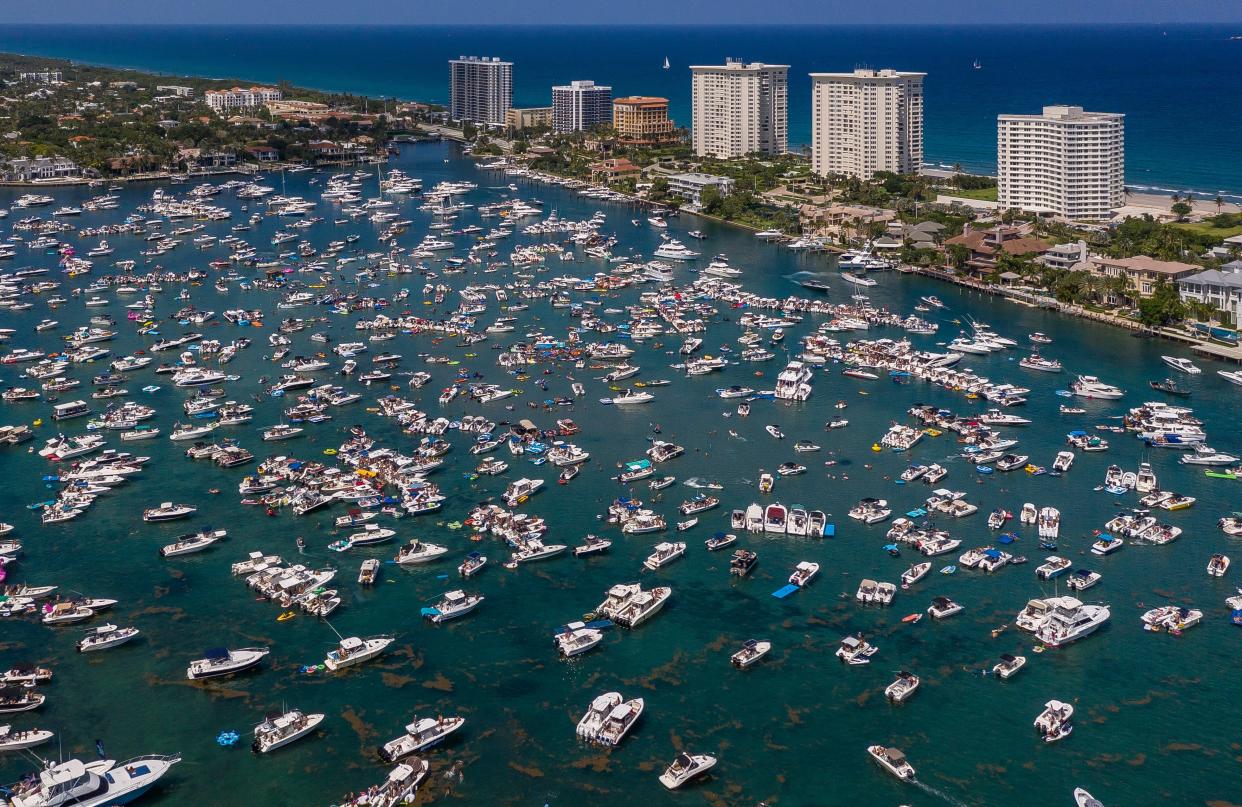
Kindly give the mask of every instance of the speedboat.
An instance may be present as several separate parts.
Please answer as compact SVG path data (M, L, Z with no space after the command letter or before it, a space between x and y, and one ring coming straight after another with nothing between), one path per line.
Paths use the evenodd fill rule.
M704 774L714 766L717 761L716 757L706 754L690 754L682 752L678 754L676 758L660 776L659 780L668 790L675 790L696 777Z
M867 747L868 754L883 768L899 779L906 781L914 779L915 771L902 752L895 748L889 748L877 745Z
M1034 726L1045 742L1050 743L1060 740L1069 735L1073 728L1071 720L1075 709L1072 705L1054 699L1046 703L1045 710L1034 720Z
M387 647L395 641L395 636L378 635L364 639L359 637L352 637L342 638L338 646L328 653L323 663L328 670L333 672L368 661L382 654Z
M220 647L207 650L204 658L192 661L187 668L187 679L198 680L235 674L256 666L271 652L268 648L247 648L232 650Z
M963 606L949 598L941 596L933 598L932 602L927 611L930 616L936 619L943 619L959 613L963 610Z
M790 576L788 582L792 585L800 587L805 587L816 576L820 569L820 564L808 561L801 561L796 566L794 571Z
M918 689L920 682L919 677L907 671L900 671L897 676L896 680L885 689L885 696L890 702L897 703L903 702Z
M1014 656L1010 654L1002 654L998 663L992 667L992 672L1002 679L1008 679L1019 671L1026 663L1026 656Z
M101 807L125 804L138 799L182 759L177 755L146 755L119 762L109 759L103 759L86 762L74 758L55 764L50 763L35 777L30 777L7 787L5 803L14 807Z
M139 635L139 629L132 627L121 628L110 623L89 630L84 638L79 641L76 646L78 651L83 653L112 648L125 643Z
M199 552L204 550L223 539L227 534L227 530L212 530L208 529L196 533L180 536L174 543L161 547L160 555L166 558Z
M927 575L932 567L932 562L921 562L923 563L914 564L901 575L902 584L903 588L907 588Z
M624 698L619 692L607 692L595 697L586 712L577 724L576 733L579 738L594 742L605 721L615 708L623 704Z
M604 552L612 545L611 540L606 539L593 535L587 535L584 544L578 546L574 548L574 554L578 557L582 557Z
M555 634L554 640L557 646L558 652L563 658L570 658L585 653L600 643L604 636L603 630L599 628L590 626L582 622L574 622L568 624L564 629Z
M268 753L290 744L314 731L326 717L321 713L307 714L299 710L295 709L286 712L268 715L264 721L255 727L252 749L255 753Z
M1167 365L1178 371L1189 374L1196 375L1202 372L1200 368L1195 365L1189 360L1184 358L1165 355L1160 356Z
M474 610L485 598L480 594L468 594L461 590L454 590L447 593L431 607L423 608L422 613L425 618L437 625L465 615Z
M405 733L379 748L379 756L387 762L394 762L419 751L439 744L449 735L462 727L465 721L464 717L454 717L416 718L405 727Z
M394 561L400 565L412 565L425 563L435 559L445 554L450 550L446 547L421 541L413 538L409 543L401 547Z
M9 725L0 726L0 753L5 752L23 750L37 746L49 741L54 735L53 731L36 729L15 730Z
M605 716L599 729L592 739L595 743L616 747L628 732L637 722L643 711L645 704L643 698L636 698L617 705Z
M841 660L851 665L863 665L870 663L870 657L878 651L878 647L871 645L859 636L847 636L842 639L835 654Z
M745 642L744 646L731 656L731 663L740 668L749 667L760 659L770 651L771 645L770 641L752 639Z
M659 569L684 555L687 545L683 542L662 542L655 546L653 551L644 562L644 567L653 571Z
M1081 397L1109 400L1123 398L1124 392L1120 388L1106 383L1094 376L1080 375L1070 386L1070 392Z
M157 522L173 520L184 518L196 512L197 508L189 505L177 504L170 502L164 502L159 507L146 509L143 513L143 520L147 522Z

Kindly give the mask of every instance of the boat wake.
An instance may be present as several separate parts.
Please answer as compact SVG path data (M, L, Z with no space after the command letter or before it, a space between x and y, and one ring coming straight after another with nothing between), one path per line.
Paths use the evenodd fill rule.
M968 804L936 788L917 779L911 779L910 783L929 795L938 798L955 807L969 807Z

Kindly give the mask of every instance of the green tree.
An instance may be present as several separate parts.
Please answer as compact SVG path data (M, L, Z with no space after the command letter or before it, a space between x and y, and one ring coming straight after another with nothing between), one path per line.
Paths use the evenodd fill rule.
M962 244L950 244L947 249L948 257L950 266L959 271L963 270L971 255L970 249Z
M1186 307L1182 302L1174 285L1162 279L1155 287L1150 297L1145 298L1139 301L1139 319L1141 323L1150 327L1163 327L1181 321L1186 316Z
M1175 214L1179 222L1185 220L1186 218L1192 211L1191 205L1183 201L1175 202L1171 207L1171 212Z

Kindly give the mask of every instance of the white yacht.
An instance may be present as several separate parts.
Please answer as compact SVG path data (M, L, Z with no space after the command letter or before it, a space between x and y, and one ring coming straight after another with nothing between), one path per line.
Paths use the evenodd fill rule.
M256 666L269 654L270 650L265 648L247 648L232 650L225 648L215 648L207 650L204 658L192 661L187 669L187 678L191 680L200 680L234 674Z
M405 727L405 733L382 746L379 750L380 757L388 762L395 762L421 750L437 745L464 725L465 719L461 717L416 718Z
M1070 392L1081 397L1109 400L1123 398L1124 392L1120 388L1106 383L1094 376L1080 375L1070 386Z
M178 755L145 755L121 762L106 759L84 762L75 758L56 764L49 763L36 777L29 777L7 787L4 804L14 807L109 807L128 803L141 797L181 759Z
M683 542L661 542L655 546L653 551L644 562L644 567L653 571L659 569L684 555L687 545Z
M675 790L695 778L704 774L714 766L717 761L716 757L706 754L688 754L683 752L678 754L676 758L660 776L659 780L668 790Z
M435 624L439 624L466 615L475 609L485 598L480 594L468 594L461 590L455 590L446 593L434 606L422 609L423 616Z
M895 748L889 748L875 744L867 749L869 755L886 770L899 779L906 781L913 780L915 776L915 770L905 757L904 753Z
M359 637L349 637L341 639L339 645L328 653L323 663L328 670L334 672L347 667L363 663L380 655L395 641L395 637L386 635L378 635L364 639Z
M1072 597L1062 597L1046 621L1036 632L1036 637L1048 646L1059 647L1084 638L1094 632L1110 618L1111 612L1108 605L1085 605Z
M79 640L76 646L78 651L83 653L107 649L118 646L127 642L139 635L139 629L132 627L121 628L113 624L109 623L89 630L83 639Z
M314 731L326 717L321 713L307 714L299 710L295 709L286 712L268 715L264 721L255 727L252 749L255 753L268 753L290 744Z
M449 551L447 547L425 542L418 539L413 539L401 548L394 561L400 565L414 565L428 562L444 555Z
M698 252L691 250L679 241L675 239L668 239L655 250L654 255L657 258L683 261L696 259L701 255Z
M197 511L196 507L188 505L176 504L169 502L164 502L159 507L146 509L143 513L143 520L147 522L159 522L179 519L188 517Z
M1174 369L1187 374L1196 375L1202 373L1201 369L1194 364L1189 360L1185 358L1163 355L1161 357L1166 364Z

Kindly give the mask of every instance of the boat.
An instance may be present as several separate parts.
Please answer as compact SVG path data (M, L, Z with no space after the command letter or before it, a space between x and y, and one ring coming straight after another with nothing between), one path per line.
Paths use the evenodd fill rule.
M928 574L932 567L932 562L922 562L914 565L901 574L902 588L908 588Z
M1016 674L1025 664L1027 660L1025 656L1016 656L1009 654L1002 654L998 663L992 667L992 672L1000 678L1006 680Z
M88 630L84 638L78 641L76 645L78 651L83 653L107 649L118 646L127 642L139 635L139 629L132 627L120 628L114 624L108 623Z
M119 762L109 759L100 759L87 762L74 758L58 763L49 763L38 773L4 788L6 805L13 807L98 807L127 804L138 799L154 786L181 759L179 755L146 755Z
M758 556L755 552L743 549L737 549L730 561L730 576L746 577L751 573L757 564Z
M192 661L187 668L187 678L191 680L199 680L236 674L259 665L270 652L269 648L244 648L235 650L219 647L205 651L204 658Z
M486 598L480 594L468 594L461 590L455 590L445 593L433 606L422 609L422 616L435 624L440 624L463 616L473 611Z
M900 671L896 678L884 691L887 699L894 703L902 703L912 695L918 688L920 684L919 677L907 671Z
M256 753L269 753L292 743L306 736L315 730L326 717L321 713L306 714L300 710L295 709L280 713L268 714L263 721L254 728L254 738L251 748Z
M1074 712L1072 704L1065 703L1055 699L1047 702L1044 710L1034 721L1035 728L1044 741L1048 743L1055 742L1069 736L1073 728L1071 720Z
M687 545L683 542L661 542L655 546L653 551L644 562L644 567L653 571L659 569L684 555Z
M618 692L606 692L595 697L578 723L576 729L577 737L587 741L594 742L609 715L624 702L624 697Z
M735 543L738 539L736 534L717 533L713 537L706 540L705 545L709 551L717 551L725 548Z
M38 746L49 741L55 736L53 732L48 730L34 729L16 730L10 725L2 725L0 729L0 753L14 751L19 751Z
M181 536L173 543L160 548L160 555L166 558L199 552L204 550L218 542L227 536L227 530L213 530L209 528L199 532Z
M878 651L878 647L868 643L860 636L846 636L840 642L835 654L839 659L848 664L856 666L870 663L871 657Z
M377 558L367 558L361 565L358 578L358 583L363 586L370 586L374 584L378 578L381 567L381 561Z
M338 807L394 807L411 803L420 783L425 779L430 768L430 763L426 760L414 760L410 762L398 764L390 771L384 781L363 791L356 797L341 803Z
M820 569L820 564L808 561L800 561L796 566L794 571L790 576L788 580L789 584L805 588L818 573Z
M645 706L644 699L636 698L616 705L605 715L597 732L589 739L597 744L615 747L619 744L640 718Z
M394 560L398 565L413 565L425 563L440 557L449 551L447 547L429 543L413 538L408 544L402 546Z
M946 618L961 612L964 608L960 604L947 597L940 596L934 598L926 612L934 619L941 619Z
M174 520L188 517L197 511L196 507L190 505L176 504L169 502L165 502L155 508L149 508L143 511L143 520L147 522L158 522Z
M1168 378L1158 381L1153 380L1148 382L1149 386L1154 390L1179 397L1187 397L1191 395L1191 390L1187 388L1179 386L1174 380Z
M1075 801L1076 807L1105 807L1102 803L1091 795L1089 792L1082 788L1076 788L1073 792L1073 797Z
M706 754L689 754L684 752L678 754L676 758L660 776L659 781L669 790L676 790L691 780L704 774L714 766L717 761L716 757Z
M867 747L867 752L880 766L899 779L905 781L912 781L915 777L915 770L905 757L904 753L897 749L876 745Z
M1076 569L1070 576L1066 582L1067 587L1075 591L1080 592L1095 585L1102 579L1102 575L1098 572L1087 569Z
M1189 360L1184 358L1165 355L1160 356L1163 362L1175 370L1188 374L1195 375L1202 373L1200 368L1195 365Z
M380 655L395 641L395 637L386 635L378 635L369 638L351 637L342 638L337 647L329 651L323 663L325 668L333 672L368 661Z
M555 634L554 639L559 655L564 658L570 658L585 653L600 643L605 635L601 627L596 627L579 621L570 623Z
M470 577L482 570L487 562L487 558L478 552L470 552L458 568L459 574L464 577Z
M1106 383L1094 376L1080 375L1070 386L1069 390L1071 394L1092 399L1112 400L1124 397L1124 391L1117 387Z
M1221 554L1214 554L1210 559L1207 566L1207 572L1210 576L1219 577L1223 577L1228 571L1230 564L1230 560L1228 556Z
M466 720L462 717L415 718L411 723L405 726L405 733L380 747L379 755L385 762L395 762L417 752L443 742L448 736L462 727Z
M578 557L583 557L604 552L612 545L612 541L598 536L587 534L584 544L574 547L574 555Z
M742 647L732 655L730 659L732 664L740 668L747 668L759 660L771 650L771 644L768 640L746 640Z
M1037 638L1046 645L1053 647L1063 646L1091 635L1111 617L1111 611L1107 605L1086 605L1071 597L1062 597L1055 605L1045 621L1035 633Z

